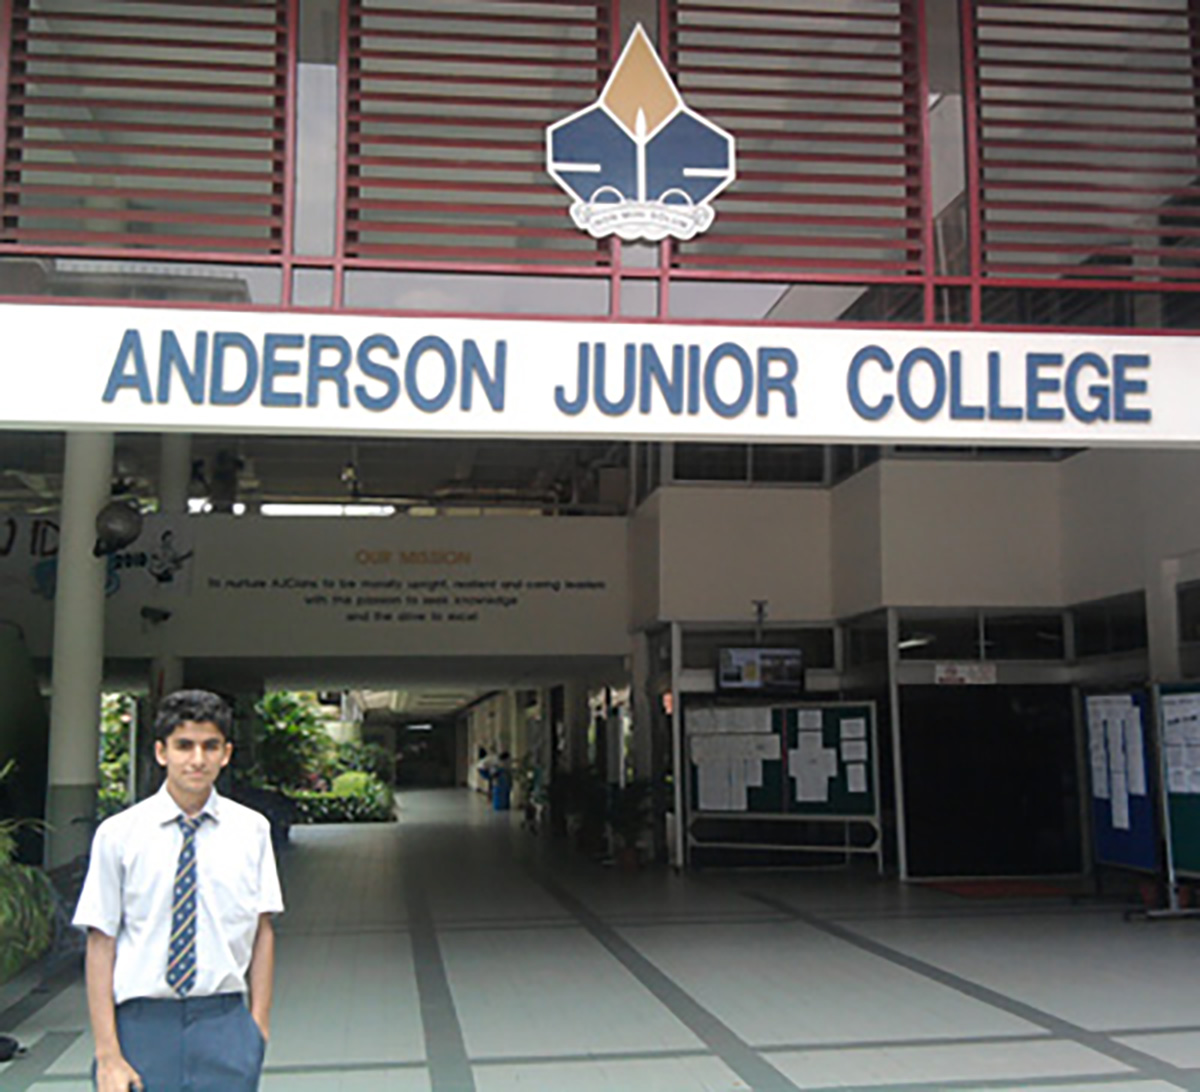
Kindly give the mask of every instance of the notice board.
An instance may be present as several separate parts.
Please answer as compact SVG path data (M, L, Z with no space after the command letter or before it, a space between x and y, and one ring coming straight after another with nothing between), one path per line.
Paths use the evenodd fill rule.
M1162 760L1166 809L1173 871L1200 875L1200 685L1162 686L1159 699Z
M1147 729L1150 723L1148 694L1141 691L1089 695L1084 698L1088 738L1094 861L1100 864L1146 871L1158 870L1159 823L1154 773Z
M868 703L796 703L783 705L730 706L710 705L686 708L685 715L691 810L700 813L735 813L761 815L874 817L877 813L876 757L877 753L874 706Z

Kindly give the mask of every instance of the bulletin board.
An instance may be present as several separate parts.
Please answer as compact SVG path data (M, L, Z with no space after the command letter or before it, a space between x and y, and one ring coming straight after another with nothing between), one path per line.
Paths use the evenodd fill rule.
M874 710L872 704L836 704L775 707L702 707L687 711L686 724L693 810L701 812L747 812L753 814L832 815L872 816L876 813L875 740Z
M751 850L787 849L810 853L875 853L882 868L875 704L831 702L746 705L703 704L684 707L684 752L686 756L688 845ZM785 824L841 824L836 845L811 837L798 841L781 830ZM728 820L742 820L758 832L753 840L729 834ZM719 842L705 841L697 832L714 825L722 831ZM777 839L766 836L760 819L779 832ZM854 830L866 837L851 837Z
M789 789L784 807L790 814L873 816L876 812L876 747L873 706L836 704L779 710L784 722ZM823 786L822 776L827 770L830 775Z
M1161 686L1159 696L1160 740L1171 870L1176 874L1200 875L1200 685Z
M1151 723L1149 694L1141 691L1085 695L1084 701L1088 743L1094 861L1098 864L1156 873L1159 867L1159 815L1152 747L1148 731Z

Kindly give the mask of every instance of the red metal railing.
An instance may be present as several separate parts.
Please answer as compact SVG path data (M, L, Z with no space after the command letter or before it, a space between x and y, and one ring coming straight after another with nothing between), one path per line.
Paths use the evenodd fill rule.
M733 133L738 143L738 182L721 197L716 222L706 235L674 248L674 264L681 269L769 271L786 279L796 274L832 278L918 279L925 273L927 248L922 222L923 165L917 19L910 0L849 5L820 0L787 8L749 3L679 0L671 6L671 59L678 84L689 105Z
M544 175L546 125L596 99L610 63L609 6L601 0L567 0L557 3L412 4L388 0L350 0L348 16L348 88L344 218L345 256L403 263L407 260L561 266L575 264L592 271L608 264L608 250L575 229L566 216L562 196Z
M298 64L300 60L299 0L141 0L125 6L63 0L44 11L27 0L0 0L0 116L5 118L0 216L0 257L184 261L279 269L287 308L296 269L328 272L335 310L357 301L344 287L355 270L604 279L613 318L622 314L622 285L639 279L658 286L658 320L670 320L673 287L705 281L854 287L856 303L820 321L982 322L1022 292L1065 301L1053 314L1105 326L1090 301L1110 296L1200 298L1200 0L960 0L961 85L945 92L945 72L931 80L925 0L658 0L658 37L666 62L690 106L732 132L738 142L739 180L717 199L715 226L691 243L662 243L652 263L627 261L618 242L597 243L572 227L565 197L544 173L544 126L595 99L619 50L617 0L338 0L339 93L333 253L295 253ZM962 194L933 208L929 103L942 93L962 95ZM947 234L961 250L946 260Z
M287 4L282 0L213 0L205 5L139 2L135 12L105 11L92 4L69 0L44 13L25 0L13 0L9 21L6 136L4 144L4 217L0 243L50 252L91 247L143 248L205 254L276 256L284 251L288 97Z
M1200 279L1200 149L1197 145L1196 84L1200 55L1194 33L1195 8L1182 0L1153 0L1116 6L1024 0L977 0L966 54L974 83L972 130L977 150L977 168L972 173L978 213L974 267L983 282L1053 277L1066 282L1106 280L1162 283Z

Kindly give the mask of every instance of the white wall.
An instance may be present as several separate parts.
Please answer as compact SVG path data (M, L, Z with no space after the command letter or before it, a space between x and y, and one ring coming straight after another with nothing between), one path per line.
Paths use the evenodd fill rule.
M1043 462L915 461L888 460L881 464L883 599L890 606L1054 606L1062 604L1062 542L1059 507L1059 464Z
M659 490L661 618L682 621L753 621L755 599L768 599L770 620L827 619L832 615L830 512L832 504L830 492L816 489L710 487L686 486Z
M624 655L628 652L627 523L618 518L484 518L300 519L182 517L149 520L142 536L128 552L130 559L155 548L165 527L173 528L177 550L194 554L170 583L161 583L137 564L117 570L106 613L106 652L112 656L153 656L168 650L177 656L474 655ZM33 574L38 561L23 546L0 558L0 616L21 623L34 654L48 653L52 602L35 594ZM170 613L164 621L146 621L144 608ZM24 525L16 539L23 545L28 539Z
M1063 602L1062 549L1059 510L1059 463L887 460L847 480L831 490L675 486L659 492L661 617L681 621L750 621L753 598L769 599L771 620L817 621L850 616L883 606L1058 606Z
M1200 453L1189 451L1149 451L1125 453L1097 450L1074 457L1063 466L1064 534L1068 593L1078 602L1141 589L1145 592L1151 675L1166 682L1180 677L1176 585L1200 578Z
M653 494L638 508L629 521L628 570L629 574L631 630L639 630L660 618L661 600L661 585L660 504L662 495L660 491Z
M881 481L881 464L877 463L839 484L832 491L832 582L834 615L845 618L876 609L883 601Z
M1146 476L1146 453L1093 450L1076 455L1061 464L1061 518L1063 530L1064 596L1068 602L1084 602L1130 591L1143 586L1146 565L1148 498L1143 488Z

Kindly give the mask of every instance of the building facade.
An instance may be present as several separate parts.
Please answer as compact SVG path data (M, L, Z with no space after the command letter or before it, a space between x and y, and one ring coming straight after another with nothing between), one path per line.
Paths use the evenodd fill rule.
M0 0L0 113L5 117L0 296L5 322L2 499L13 530L0 606L53 680L50 815L85 811L95 743L77 729L105 678L139 675L251 690L267 681L541 688L547 745L585 726L587 688L627 689L636 766L681 785L687 702L708 700L720 649L769 643L802 649L809 694L876 703L880 807L889 856L904 874L1075 872L1088 866L1093 783L1080 704L1089 691L1188 678L1197 668L1200 513L1187 501L1200 477L1192 354L1200 259L1196 10L1188 0L954 0L563 2L536 0L246 0L206 3ZM640 25L686 107L737 145L704 231L649 241L581 230L546 131L605 98L617 59ZM105 601L105 563L89 561L92 516L116 483L154 507L195 558L187 587L132 583ZM377 506L380 521L272 522L263 506L282 502ZM653 80L628 92L629 132L655 119ZM29 592L41 546L61 559L51 596ZM709 177L685 140L671 150L681 178ZM36 521L53 516L61 540L47 547ZM189 494L212 514L183 519Z

